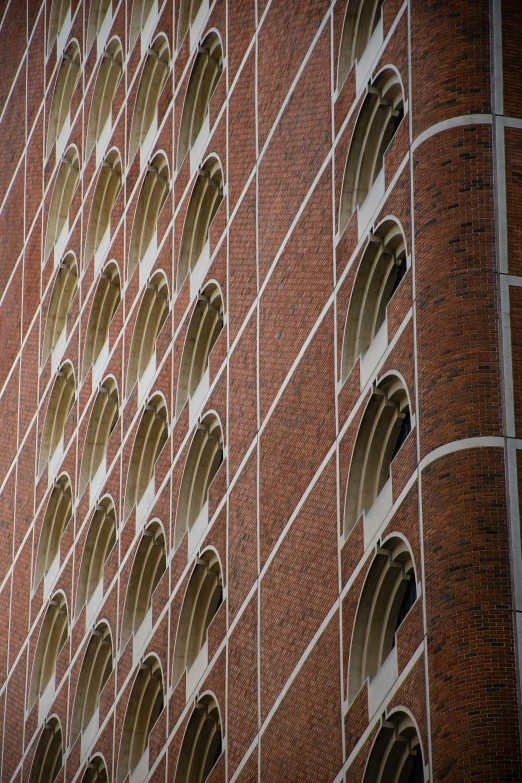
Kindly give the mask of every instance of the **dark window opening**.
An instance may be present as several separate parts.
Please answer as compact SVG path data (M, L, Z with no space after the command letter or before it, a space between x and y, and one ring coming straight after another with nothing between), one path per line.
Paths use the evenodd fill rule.
M405 257L399 260L399 264L394 268L396 269L395 278L392 288L390 298L391 299L398 288L407 271L407 263Z
M411 430L411 418L409 412L406 412L402 420L399 432L392 456L392 460L394 459L403 445Z
M415 579L413 575L410 575L407 582L406 588L398 613L394 631L395 634L411 609L416 600L417 596Z
M409 775L407 779L407 783L424 783L424 771L422 757L421 753L417 752Z

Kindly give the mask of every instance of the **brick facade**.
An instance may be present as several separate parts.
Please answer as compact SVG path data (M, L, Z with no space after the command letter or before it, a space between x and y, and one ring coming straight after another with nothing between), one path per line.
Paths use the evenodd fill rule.
M521 726L522 563L520 522L522 382L522 157L520 13L516 0L384 0L365 48L344 78L338 70L348 17L358 0L5 0L0 3L0 238L0 379L2 438L0 456L0 783L53 783L53 769L37 770L52 725L62 731L56 781L93 783L102 766L110 783L199 780L180 771L194 717L202 707L218 718L221 744L207 779L212 782L387 783L371 771L384 735L408 715L410 759L421 757L424 781L522 781ZM384 561L415 591L384 661L365 666L356 696L348 693L359 647L371 660L372 611L364 640L359 629L372 579ZM372 401L384 399L393 409L395 387L403 389L397 421L409 427L369 505L347 495ZM375 102L397 122L370 191L342 225L346 161L367 110L385 80L398 85ZM344 368L346 327L368 259L381 242L382 257L405 265L366 350ZM208 57L205 40L212 31L220 37L223 60L185 160L176 159L197 56ZM180 645L194 568L215 562L214 605L196 649ZM209 339L198 386L179 402L190 352L190 328L211 291L220 291L215 339ZM101 627L111 647L110 667L79 735L75 736L87 647ZM151 231L154 239L132 268L129 263L133 227L142 219L155 154L167 161L165 195ZM166 290L167 301L151 351L154 358L131 389L127 379L135 334ZM200 186L217 198L201 255L188 261L188 277L177 274ZM73 40L79 47L80 65L55 143L47 142L65 50ZM64 605L67 635L36 698L30 695L52 645L39 634L49 613ZM43 353L44 337L59 309L58 272L67 253L76 261L73 292L49 355ZM140 682L160 683L142 746L126 731ZM50 500L59 478L70 481L73 507L55 543L43 539L52 525ZM119 72L93 147L88 125L100 102L100 64L110 61ZM57 390L68 371L75 389L71 409L56 414L58 447L42 461L42 441L52 437ZM118 391L115 421L92 424L101 385L108 377ZM114 536L88 569L94 520L114 513ZM69 197L56 198L64 156L78 159L78 182ZM196 520L190 516L200 464L214 453ZM104 447L86 482L80 478L87 437L93 454L105 431ZM109 164L118 182L110 204L100 186ZM103 287L120 286L114 310L102 311ZM46 574L37 580L34 569L49 543ZM86 256L97 214L105 227ZM91 358L85 359L86 343L105 329ZM203 168L210 160L221 172L220 185ZM191 468L199 436L207 449ZM159 80L141 91L152 66ZM65 230L49 236L55 220L64 219ZM350 502L357 511L352 523L344 519ZM393 224L403 239L386 241ZM121 66L107 54L121 47ZM140 572L143 551L151 558Z

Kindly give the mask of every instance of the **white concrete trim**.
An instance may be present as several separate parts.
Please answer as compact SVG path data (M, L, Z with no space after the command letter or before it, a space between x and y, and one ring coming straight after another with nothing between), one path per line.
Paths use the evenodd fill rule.
M261 776L261 746L259 733L262 717L261 686L261 620L260 575L261 563L260 503L260 471L261 457L259 431L261 421L260 398L260 310L259 306L260 296L259 230L259 169L260 157L258 124L259 114L259 98L258 94L259 80L258 68L259 64L259 23L257 24L255 34L255 111L256 131L255 135L256 153L255 174L256 178L255 187L256 207L255 211L256 267L256 286L257 294L254 302L256 322L256 414L257 432L255 437L256 461L256 564L258 576L254 584L256 599L256 662L257 668L256 683L257 687L256 700L258 739L257 745L258 783L262 783ZM256 21L258 21L258 3L255 2ZM250 311L243 323L249 323L251 315ZM265 13L271 4L269 0Z
M409 160L410 212L411 216L410 237L411 246L410 251L411 277L413 303L413 350L414 388L412 392L414 396L417 422L415 435L416 441L416 460L419 464L421 451L420 438L421 426L418 366L417 313L415 260L415 170L413 160L413 120L414 106L412 88L412 76L411 43L407 47L408 59L408 101L410 109L408 117L410 155ZM425 647L424 658L424 682L426 698L426 707L425 714L427 734L427 760L431 778L433 766L431 733L430 692L430 683L428 669L427 649ZM425 571L424 538L423 502L422 495L422 471L417 467L419 544L420 552L420 572L424 577ZM423 634L426 638L427 627L426 590L423 590L421 598L423 627ZM411 22L411 3L408 1L408 41L411 42L412 23Z
M439 133L456 128L479 124L492 124L493 118L491 114L486 113L484 114L472 114L454 117L440 122L426 129L417 136L413 141L411 145L412 153L428 139Z
M522 287L522 277L508 274L501 276L501 282L506 281L507 285L509 286Z
M522 129L522 118L512 117L497 117L498 121L502 123L503 127L509 127L511 128Z
M341 504L340 500L341 496L339 454L338 440L339 428L339 406L337 380L340 376L338 355L339 351L338 338L338 324L339 320L337 304L337 294L333 299L334 338L333 355L333 369L336 386L334 397L335 431L336 448L335 453L335 474L337 546L337 591L340 596L342 589L342 565L340 539L340 532L342 527ZM336 53L334 49L334 17L332 13L330 28L331 56L331 70L330 77L332 90L331 95L331 132L332 146L335 139L335 103L337 96L335 73ZM338 663L339 669L339 692L342 700L344 696L344 656L342 611L338 611L339 659ZM331 225L332 237L335 237L336 229L335 166L331 165ZM332 251L332 277L335 290L337 286L337 256L335 242L333 242ZM345 721L341 719L341 736L342 760L346 755Z
M499 306L500 345L502 360L502 374L504 397L504 408L506 435L509 439L516 436L513 373L511 332L510 309L510 281L508 276L499 275L499 295L497 299Z
M520 501L518 493L518 482L517 445L515 440L507 439L507 458L506 463L508 482L509 510L510 524L511 554L511 566L513 577L515 611L522 611L522 559L520 555L522 551L520 523ZM519 656L522 650L522 645L519 649Z
M449 454L456 453L462 450L481 448L499 448L503 449L505 445L505 438L498 436L479 436L450 442L436 448L424 456L419 463L419 470L422 472L427 466Z
M503 64L502 17L501 0L491 0L491 34L493 55L492 62L493 81L492 90L493 107L495 115L504 115L503 88Z
M496 241L497 247L498 269L500 273L509 273L508 253L507 230L507 200L505 166L505 143L504 130L502 118L495 116L493 127L494 176L495 180L495 205L496 227Z

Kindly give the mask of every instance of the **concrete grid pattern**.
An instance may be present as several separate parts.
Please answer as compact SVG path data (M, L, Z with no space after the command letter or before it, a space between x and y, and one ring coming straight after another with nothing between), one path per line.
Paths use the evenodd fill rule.
M0 457L0 758L2 781L74 781L203 780L216 781L386 781L391 767L378 768L388 749L407 748L401 780L521 780L519 668L522 591L519 510L522 243L519 189L522 163L521 23L515 0L384 1L371 37L344 78L338 79L340 42L358 2L258 0L8 0L0 4L0 137L4 154L0 175L2 447ZM387 304L383 327L343 370L346 325L365 266L378 246L403 264L403 275ZM384 483L373 478L371 507L356 499L348 522L347 486L358 486L354 456L377 400L411 423ZM398 119L379 174L356 208L343 211L346 162L370 102ZM198 56L220 63L201 133L178 155L185 99ZM219 196L197 264L180 273L196 182ZM187 402L179 397L196 320L209 346ZM53 103L64 59L79 71L58 131L49 141ZM213 768L184 770L189 735L203 713L197 736L213 735ZM103 63L117 70L107 123L89 136ZM400 592L414 584L409 607L389 642L379 631L399 608L382 589L397 574ZM73 277L62 321L45 347L54 293L67 274ZM112 287L120 293L105 313L108 338L96 349L88 346L99 303ZM98 526L107 548L89 588L84 574ZM75 180L68 209L54 199L62 171ZM57 411L58 433L48 435L56 398L71 391L72 407ZM139 85L151 74L152 107L140 103ZM145 238L136 255L134 238L143 225ZM140 134L141 111L152 120ZM85 691L95 700L81 711Z

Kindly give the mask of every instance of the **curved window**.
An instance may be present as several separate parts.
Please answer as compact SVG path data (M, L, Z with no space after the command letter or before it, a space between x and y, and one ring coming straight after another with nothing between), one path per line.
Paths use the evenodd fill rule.
M167 197L169 189L169 168L167 159L162 153L158 153L148 167L147 172L141 190L137 205L134 219L129 252L129 279L135 269L149 251L155 252L157 245L157 238L156 234L158 217Z
M200 132L208 131L208 117L209 103L223 69L223 53L221 40L217 32L211 32L204 40L198 49L198 53L191 73L183 108L179 136L177 160L177 167L180 168L189 148L194 146Z
M81 65L80 50L77 42L73 41L69 45L63 56L57 79L52 102L49 120L47 139L47 154L49 154L62 129L69 124L71 99L79 78Z
M83 377L86 376L91 366L108 346L110 324L121 298L120 274L116 263L112 262L107 265L102 273L94 298L87 327L83 361Z
M181 484L176 517L175 534L175 546L179 544L186 531L190 531L198 521L196 528L202 532L207 522L199 516L206 508L209 487L217 472L223 460L223 435L219 420L215 414L207 413L199 423L189 450Z
M417 730L412 720L408 714L402 711L398 711L382 720L382 726L377 736L370 755L364 778L364 783L387 783L392 780L396 783L424 783L424 768L421 745Z
M135 42L142 31L155 4L155 0L134 0L132 7L130 38L130 50L131 52Z
M395 634L416 600L417 595L414 568L411 553L404 541L398 537L387 540L375 556L364 585L356 616L350 650L348 682L348 698L351 703L367 678L372 680L388 658L395 646Z
M105 459L108 439L116 424L119 414L119 408L118 391L114 379L108 378L101 385L92 410L87 430L80 475L80 495L89 482L93 480L98 470L105 472Z
M48 608L40 631L33 664L29 696L29 703L31 707L38 697L42 695L50 684L54 685L56 660L68 636L68 623L67 610L63 594L57 593L52 599Z
M384 155L396 132L404 114L404 105L402 87L398 76L395 71L387 70L380 74L369 89L361 109L353 134L349 150L345 171L341 197L339 227L341 233L355 211L366 199L381 172L384 172ZM384 195L384 183L382 183L382 192Z
M150 733L163 708L164 698L163 678L160 664L155 657L150 656L141 665L132 689L124 721L119 756L116 779L117 783L122 783L129 773L134 770L142 758L147 748Z
M59 720L55 716L46 722L43 728L33 760L29 779L29 783L53 783L62 767L63 759L63 755L62 732Z
M39 466L41 470L52 456L63 446L63 440L65 423L75 398L75 383L72 365L67 361L61 367L57 374L51 393L43 427Z
M88 19L88 23L86 45L86 51L88 52L94 40L102 25L108 10L112 5L112 0L92 0Z
M188 330L183 351L180 369L177 394L176 413L179 416L187 400L192 397L202 382L208 367L209 355L217 340L223 328L224 319L222 298L220 289L215 283L209 283L198 297Z
M97 587L102 584L103 571L104 565L116 541L116 522L114 506L111 499L107 497L101 500L95 511L88 531L80 567L76 600L76 615L78 615L85 603L89 601L95 593Z
M112 150L104 161L94 191L86 236L84 258L84 267L88 263L93 253L103 253L108 249L110 241L110 227L111 213L121 186L122 176L121 160L117 150Z
M192 665L206 641L208 627L216 614L223 600L222 574L220 564L216 554L211 550L207 550L198 560L190 579L180 616L176 639L174 654L174 671L173 682L177 683L184 671Z
M338 86L342 86L356 60L360 59L378 25L381 15L383 0L349 0L347 7L342 33L339 56L338 73Z
M153 488L154 470L155 464L167 440L168 435L167 412L163 398L159 395L154 395L146 406L139 425L134 444L128 473L125 500L125 518L129 514L135 504L140 502L148 489Z
M43 360L45 361L55 347L59 343L62 336L66 334L67 315L74 295L76 291L78 279L78 271L75 257L72 252L66 255L60 265L53 289L46 321L43 345Z
M375 388L362 419L351 460L346 496L345 515L345 534L349 533L363 512L369 511L382 493L391 488L389 481L391 464L411 429L411 423L408 397L402 382L396 376L389 376Z
M151 606L152 595L160 580L166 568L165 541L163 531L159 523L153 522L146 528L136 553L127 590L122 629L122 647L126 644L129 639L141 626Z
M108 783L108 778L107 769L104 760L99 754L90 759L82 779L82 783Z
M223 199L223 173L219 160L212 156L205 163L199 171L190 199L181 237L177 275L177 289L179 290L187 275L195 266L199 258L208 253L209 227Z
M202 0L181 0L179 13L178 16L177 41L177 46L181 45L189 28L194 22L202 4Z
M386 308L407 270L406 249L403 234L395 221L386 221L370 239L361 261L352 290L346 321L343 345L342 364L342 380L346 378L358 357L365 354L386 320Z
M55 244L65 236L69 229L69 209L78 184L80 167L78 153L75 147L70 146L62 159L51 199L47 222L44 257L46 258Z
M201 783L206 780L222 753L222 733L219 709L215 699L208 693L197 701L187 727L181 748L174 783Z
M138 314L135 326L130 350L127 380L127 394L131 391L137 380L141 380L144 376L151 377L151 370L155 370L156 340L169 312L168 284L163 272L158 272L152 278L146 289Z
M97 725L92 729L88 724L97 724L99 698L101 692L111 673L113 668L112 645L109 627L106 623L102 623L94 630L88 645L82 665L77 686L72 723L72 742L83 731L89 728L92 733L98 729Z
M45 513L36 560L35 577L35 587L39 584L42 577L50 572L54 572L59 564L60 543L62 535L72 517L72 495L70 481L64 474L56 482L52 491Z
M123 55L120 41L116 38L110 41L104 52L103 57L95 83L89 118L87 134L87 154L89 154L95 144L101 137L106 126L111 126L112 118L112 102L122 74Z
M53 0L52 3L49 21L48 40L48 52L50 52L55 40L59 33L66 19L68 12L70 13L71 0Z
M153 43L146 60L139 86L133 115L129 145L129 160L132 160L137 150L145 140L150 131L153 136L157 131L157 116L158 102L169 71L170 63L170 53L167 39L163 36L158 36Z

